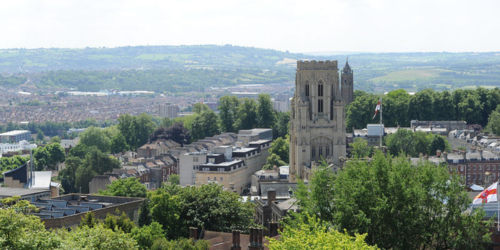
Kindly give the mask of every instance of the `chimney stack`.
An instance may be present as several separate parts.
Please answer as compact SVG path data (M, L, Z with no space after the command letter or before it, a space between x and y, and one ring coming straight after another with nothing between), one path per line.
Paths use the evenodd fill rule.
M274 221L271 221L269 224L269 237L273 237L278 235L278 222Z
M263 229L255 228L250 228L250 240L248 248L250 250L262 250L264 249L263 242Z
M232 240L233 244L231 246L231 250L241 250L240 241L240 231L238 230L233 230L232 233Z
M269 189L267 195L267 204L270 205L276 200L276 190L274 189Z
M192 239L196 240L198 239L197 234L197 228L195 227L190 227L189 230L189 235L191 236L188 236Z
M436 152L436 156L439 157L440 157L442 152L441 151L439 148Z

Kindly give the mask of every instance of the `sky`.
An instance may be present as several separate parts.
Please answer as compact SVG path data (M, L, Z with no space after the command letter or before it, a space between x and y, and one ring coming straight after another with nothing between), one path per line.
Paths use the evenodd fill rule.
M184 0L180 1L162 0L29 0L0 0L0 48L55 48L114 47L144 45L173 45L226 44L273 49L294 52L318 52L331 51L354 52L474 52L500 51L500 1L496 0L299 0L274 1L268 0Z

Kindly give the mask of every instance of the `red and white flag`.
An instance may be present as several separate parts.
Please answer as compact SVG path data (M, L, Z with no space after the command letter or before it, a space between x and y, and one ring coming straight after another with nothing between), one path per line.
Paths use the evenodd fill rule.
M496 182L489 187L478 195L477 195L473 201L473 204L480 204L490 202L498 201L497 196L498 182Z
M371 119L374 119L376 117L378 110L382 109L381 108L381 104L380 99L375 109L375 113L373 118Z

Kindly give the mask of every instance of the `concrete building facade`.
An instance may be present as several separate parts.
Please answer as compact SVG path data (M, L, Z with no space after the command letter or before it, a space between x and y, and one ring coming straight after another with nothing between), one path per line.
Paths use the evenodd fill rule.
M162 117L176 118L178 115L180 108L179 110L179 106L175 105L165 104L161 104L159 105L158 114L161 118Z
M3 143L18 143L23 140L27 141L31 141L31 132L28 130L14 130L5 133L1 133L0 136L0 142Z
M290 182L296 182L297 178L308 179L312 165L311 162L318 162L323 158L329 163L339 165L339 157L346 157L346 138L344 101L342 95L339 80L337 61L297 61L297 67L295 93L291 103L290 132Z

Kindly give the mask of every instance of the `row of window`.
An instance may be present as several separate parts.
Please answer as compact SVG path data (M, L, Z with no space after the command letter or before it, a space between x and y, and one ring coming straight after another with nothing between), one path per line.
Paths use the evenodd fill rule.
M472 180L482 180L482 174L467 174L467 179L470 180L471 180L472 177ZM491 173L493 174L490 175L492 180L497 179L495 178L500 177L500 174ZM463 178L464 176L462 173L461 177Z
M327 154L323 155L323 148L324 147L320 146L318 148L318 157L321 156L329 156L330 154L330 150L329 146L326 146L326 153ZM316 148L314 145L312 148L312 157L316 157Z
M323 96L324 85L321 82L318 86L318 96ZM309 84L306 84L305 87L305 92L306 96L309 96L310 95L309 88Z
M455 166L457 167L451 166L449 168L450 172L454 170L455 169L462 172L463 172L465 168L462 164L462 166ZM496 170L496 165L492 165L490 169L490 165L486 165L485 168L485 170L489 171L490 170ZM482 171L482 166L480 165L476 167L477 166L473 165L472 168L473 171L477 170ZM471 171L471 166L467 166L467 171ZM500 171L500 166L499 169Z
M215 177L214 176L213 181L217 181L217 177ZM219 181L223 181L223 177L221 177L220 176ZM208 179L206 180L211 181L211 178L209 177L206 178Z

